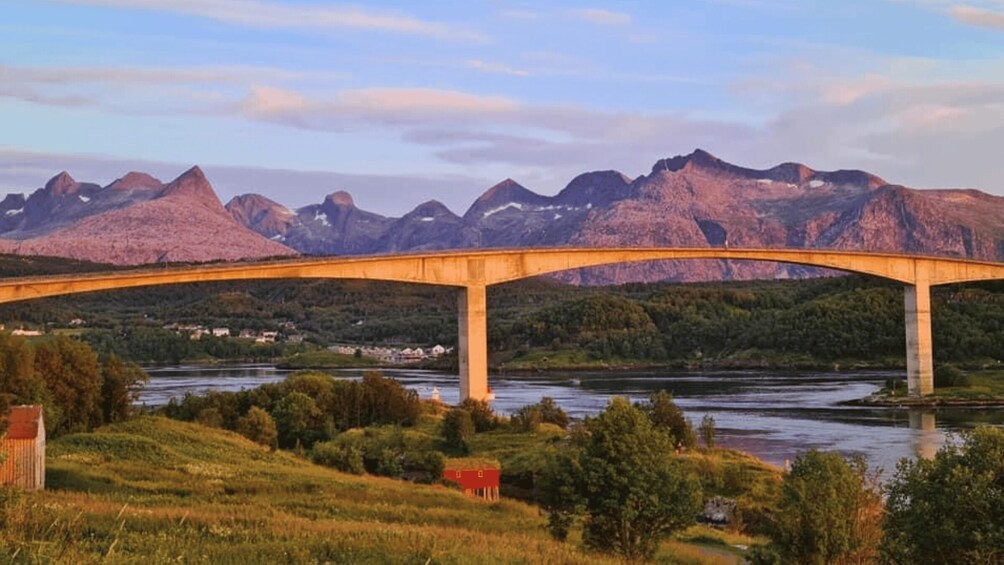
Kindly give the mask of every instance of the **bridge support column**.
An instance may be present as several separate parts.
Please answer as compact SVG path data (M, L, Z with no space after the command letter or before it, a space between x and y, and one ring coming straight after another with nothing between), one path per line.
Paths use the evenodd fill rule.
M486 288L483 284L461 288L458 299L458 320L460 384L460 401L470 398L484 401L488 396L487 315Z
M930 295L930 287L927 279L920 280L919 276L916 284L905 286L905 315L908 394L915 397L930 395L933 391L933 358Z

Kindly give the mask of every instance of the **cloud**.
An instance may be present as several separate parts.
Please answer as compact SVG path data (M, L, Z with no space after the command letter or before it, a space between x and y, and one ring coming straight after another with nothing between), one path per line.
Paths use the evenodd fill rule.
M291 90L260 86L252 89L250 96L239 106L246 117L312 130L344 131L363 126L375 126L392 127L423 124L428 122L460 124L499 120L501 116L512 113L517 107L516 102L501 96L483 96L458 91L416 88L379 88L347 89L327 98L310 98Z
M588 8L590 9L583 9L573 10L569 12L573 18L600 25L626 25L631 23L632 19L629 14L602 9Z
M313 30L336 29L355 29L424 36L440 39L473 42L484 42L487 38L479 32L438 22L429 21L398 13L373 11L357 6L342 5L304 4L295 5L257 0L50 0L56 2L116 8L150 10L206 18L229 24L258 28Z
M495 63L491 63L476 59L471 59L466 62L466 67L486 73L501 74L524 77L529 75L528 71L518 69L501 64Z
M967 6L955 6L950 9L949 13L953 19L962 23L974 26L1004 31L1004 13L975 8Z

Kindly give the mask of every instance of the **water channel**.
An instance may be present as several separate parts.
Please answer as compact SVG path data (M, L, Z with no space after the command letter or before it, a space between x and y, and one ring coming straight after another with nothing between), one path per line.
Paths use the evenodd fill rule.
M846 406L841 402L861 398L878 389L886 378L899 374L888 372L861 372L832 373L760 371L623 371L560 373L490 377L490 383L496 394L495 409L506 414L549 395L574 418L601 412L611 396L626 396L636 401L645 399L651 392L666 388L696 426L706 413L715 419L719 444L747 451L778 466L811 448L864 455L874 469L884 469L886 478L892 473L899 458L933 454L949 434L981 423L1004 424L1004 409L942 408L936 411ZM149 406L162 405L189 392L197 393L209 390L238 390L281 380L289 373L272 365L242 365L146 367L151 379L141 392L140 403ZM440 391L444 402L455 405L459 399L458 376L439 372L392 368L383 372L428 399L434 387ZM362 370L331 371L343 378L360 378Z

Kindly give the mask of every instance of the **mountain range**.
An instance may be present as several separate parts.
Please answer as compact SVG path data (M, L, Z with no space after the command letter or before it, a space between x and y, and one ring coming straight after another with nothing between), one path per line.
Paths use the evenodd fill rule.
M388 253L482 247L605 246L659 246L808 247L920 253L998 260L1004 258L1004 198L969 189L917 190L894 184L859 170L819 171L793 162L762 170L735 166L699 149L690 154L658 160L648 174L632 178L614 170L581 173L555 196L539 195L509 178L486 190L461 217L433 199L401 217L388 217L357 208L347 191L332 192L320 202L294 210L258 194L241 194L223 206L202 171L196 166L169 183L133 171L105 187L76 181L64 171L28 196L10 193L0 204L0 252L61 256L120 264L241 259L297 254L328 255ZM697 280L802 277L819 272L798 266L737 261L690 261L619 265L562 274L563 279L581 284L604 284L640 280Z

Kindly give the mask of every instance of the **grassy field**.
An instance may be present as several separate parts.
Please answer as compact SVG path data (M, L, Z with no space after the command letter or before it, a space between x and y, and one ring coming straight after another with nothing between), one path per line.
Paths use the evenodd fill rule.
M543 530L544 519L535 507L508 499L492 504L468 498L447 487L417 485L397 480L344 474L312 464L293 454L269 451L234 434L187 423L149 416L89 433L65 436L48 443L47 491L0 496L0 560L22 563L165 563L600 563L617 561L580 550L575 543L554 543ZM658 561L669 563L735 563L738 559L734 544L747 542L709 529L695 528L663 546Z

